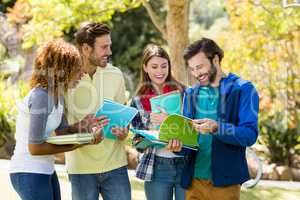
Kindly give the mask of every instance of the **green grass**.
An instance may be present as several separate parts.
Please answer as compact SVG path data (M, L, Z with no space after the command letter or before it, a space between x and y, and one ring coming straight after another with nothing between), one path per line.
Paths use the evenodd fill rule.
M276 188L262 187L256 187L253 189L242 189L241 194L241 200L286 200L299 200L300 198L300 191L294 190L289 190Z
M289 190L276 188L264 187L258 187L258 186L252 189L245 189L243 188L241 192L241 200L300 200L300 191L294 190ZM133 192L133 198L135 198L134 193L135 195L135 191L143 191L143 184L144 183L133 180L131 180L131 184ZM138 198L136 199L140 199L142 198Z

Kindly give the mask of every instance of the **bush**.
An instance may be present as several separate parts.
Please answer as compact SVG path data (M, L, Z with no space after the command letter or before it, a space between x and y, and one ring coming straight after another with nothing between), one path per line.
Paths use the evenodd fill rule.
M6 81L1 78L0 81L0 94L1 92L0 99L0 147L10 138L11 138L15 131L15 125L17 113L16 101L20 100L21 99L27 94L28 90L28 86L22 81L20 81L16 84L12 85L10 84Z

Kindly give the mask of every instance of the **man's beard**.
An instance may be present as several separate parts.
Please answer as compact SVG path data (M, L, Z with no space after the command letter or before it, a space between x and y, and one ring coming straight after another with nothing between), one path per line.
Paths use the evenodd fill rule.
M105 63L104 65L104 60L103 62L100 57L99 59L92 51L92 53L89 58L89 60L88 58L90 64L96 66L102 67L106 67L107 63L108 63L110 59L109 57Z
M211 68L208 72L209 76L209 82L211 83L215 81L217 73L217 69L215 65L213 64L212 63Z
M201 74L197 77L197 81L198 80L200 84L207 85L208 85L214 82L216 78L217 71L216 66L212 64L210 69L206 72ZM205 76L207 77L207 81L205 82L203 82L202 77Z

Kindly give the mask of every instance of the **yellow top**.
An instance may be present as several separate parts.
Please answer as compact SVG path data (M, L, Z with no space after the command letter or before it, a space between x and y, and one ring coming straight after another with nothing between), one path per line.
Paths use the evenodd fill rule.
M121 103L125 103L125 84L122 72L117 68L109 64L104 68L98 67L92 79L88 74L84 74L75 89L71 89L66 96L66 102L67 118L70 125L83 119L87 114L94 113L98 110L103 101L104 98L112 100ZM101 173L113 170L127 165L127 160L124 146L124 142L105 139L102 142L96 145L88 145L70 152L65 153L66 157L66 164L68 173L73 174Z

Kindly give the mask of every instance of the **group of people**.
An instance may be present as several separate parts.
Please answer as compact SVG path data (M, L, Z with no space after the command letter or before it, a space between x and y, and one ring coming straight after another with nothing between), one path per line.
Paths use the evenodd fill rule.
M71 184L73 200L98 200L100 193L104 200L131 200L131 189L127 168L128 163L125 150L126 139L128 135L128 127L113 127L111 131L116 136L116 140L103 138L102 128L110 122L106 116L95 117L95 113L105 98L122 104L126 104L125 83L122 72L109 62L111 55L111 30L103 23L86 23L81 26L75 35L77 48L61 39L54 40L41 47L36 57L30 83L31 89L28 95L18 104L19 112L16 125L16 147L11 159L10 176L12 185L22 200L59 200L61 197L58 179L54 167L54 154L65 152L67 170ZM199 147L197 151L184 148L180 140L172 139L165 148L148 148L144 150L136 170L136 176L144 181L144 188L147 200L198 200L236 200L240 199L240 185L249 179L247 163L245 156L245 148L255 143L258 135L257 123L259 98L254 86L249 82L232 73L226 74L222 71L221 62L224 56L223 50L211 39L203 38L186 47L183 57L192 76L198 81L193 87L184 86L172 76L171 63L168 53L159 45L150 44L145 47L140 71L140 83L129 104L139 111L131 124L135 129L151 130L160 125L168 115L162 108L160 113L151 112L150 98L176 90L181 91L183 115L192 119L193 126L199 133L198 139ZM59 135L89 132L94 136L90 144L78 145L58 145L46 143L45 138L53 134Z

